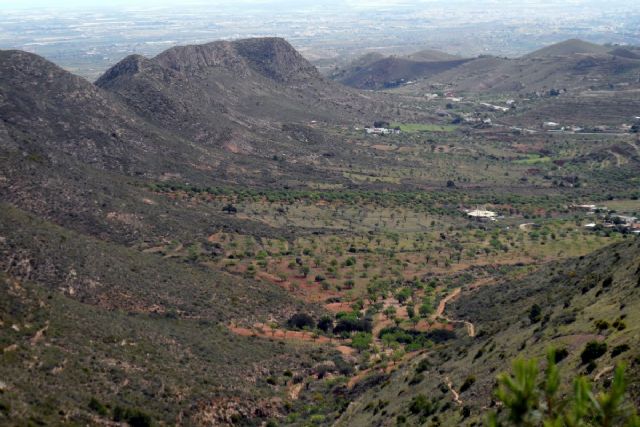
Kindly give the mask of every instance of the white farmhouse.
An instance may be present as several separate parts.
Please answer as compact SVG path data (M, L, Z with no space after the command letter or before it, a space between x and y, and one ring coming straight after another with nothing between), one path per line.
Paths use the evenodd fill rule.
M472 218L480 220L486 220L495 221L497 216L497 213L492 211L481 209L475 209L477 210L467 211L467 215Z

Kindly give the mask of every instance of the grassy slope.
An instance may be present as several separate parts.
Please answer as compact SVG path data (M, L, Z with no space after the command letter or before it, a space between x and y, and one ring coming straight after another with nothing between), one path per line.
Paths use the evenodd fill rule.
M221 326L209 321L110 311L84 304L55 292L51 293L32 283L11 279L3 274L0 278L0 315L3 323L0 346L6 350L0 354L0 377L7 387L0 396L0 424L10 421L14 425L30 422L56 424L64 421L81 424L97 422L98 415L87 408L92 396L112 409L116 406L141 409L155 420L172 424L181 416L188 420L198 414L198 403L222 396L241 397L248 408L276 394L277 388L265 383L266 374L281 375L284 370L299 368L301 361L310 360L308 348L234 335ZM38 330L48 327L41 340L34 339Z
M277 287L178 262L86 236L36 218L5 203L0 210L0 249L3 273L0 282L0 382L0 422L53 424L67 420L84 424L92 417L87 408L90 398L95 397L112 409L117 405L127 408L142 408L154 419L173 424L178 417L202 417L216 397L241 399L244 414L252 414L284 391L283 387L266 384L268 375L281 376L286 369L304 375L313 362L310 352L322 359L331 356L315 346L295 345L235 336L224 326L230 322L251 323L272 317L282 320L302 305ZM35 337L46 327L41 340Z
M464 293L449 312L450 318L471 320L479 331L475 338L468 338L463 329L458 329L459 338L447 345L436 348L393 373L389 380L368 390L348 408L338 424L351 426L392 425L398 415L407 417L409 425L430 420L431 425L481 425L488 407L492 407L491 394L497 373L508 370L512 359L521 356L542 358L547 347L551 345L569 350L569 355L560 365L567 383L577 374L585 372L585 366L580 363L580 354L588 340L602 340L608 344L608 352L597 361L597 367L589 374L592 379L602 372L597 382L600 387L609 377L607 369L620 362L629 364L630 393L637 405L640 399L638 380L640 373L639 353L636 344L640 330L640 239L630 239L587 256L562 263L550 264L522 281L486 287L473 292ZM411 399L421 393L434 400L438 408L434 414L421 420L408 410ZM464 405L470 409L471 415L466 420L462 415L462 406L455 403L446 384L448 377L457 392L465 380L472 375L477 381L459 396ZM619 331L613 328L599 333L594 326L594 321L602 319L612 323L621 316L625 317L626 329ZM529 309L535 302L542 307L542 321L531 325L528 317ZM611 349L626 342L632 349L615 357L611 356ZM421 376L416 371L416 365L425 359L430 367ZM602 285L608 277L612 278L611 286Z
M0 233L4 238L0 248L3 254L3 266L10 274L43 283L51 290L59 289L86 303L136 312L162 312L174 311L180 315L222 322L232 319L262 319L268 314L293 312L298 303L277 287L248 280L240 280L215 272L165 259L153 254L147 254L79 234L38 219L8 205L2 205Z

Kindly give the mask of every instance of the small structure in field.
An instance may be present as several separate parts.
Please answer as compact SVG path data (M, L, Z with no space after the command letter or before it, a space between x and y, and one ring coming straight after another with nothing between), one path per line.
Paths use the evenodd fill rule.
M398 126L392 127L388 122L380 120L382 121L374 121L373 127L365 126L364 129L366 134L386 135L391 134L400 134L400 127Z
M497 213L495 212L483 209L474 209L476 210L467 211L467 215L472 218L477 220L486 221L495 221L497 217Z
M596 210L597 208L598 207L594 204L573 204L575 205L570 205L570 208L583 210L592 211Z
M368 134L389 135L387 134L398 134L400 133L400 129L381 128L373 127L365 127L365 132Z

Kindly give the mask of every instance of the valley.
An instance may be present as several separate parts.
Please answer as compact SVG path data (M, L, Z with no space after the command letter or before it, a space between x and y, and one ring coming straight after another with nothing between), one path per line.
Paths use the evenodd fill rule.
M624 361L629 382L625 401L632 409L640 404L638 336L640 305L640 101L636 47L613 52L611 47L570 40L516 59L462 58L427 50L401 58L366 57L350 71L326 77L283 38L265 37L173 47L154 57L127 56L92 83L36 55L18 50L0 52L0 425L325 425L348 426L425 425L483 425L489 412L500 408L493 393L496 377L521 356L542 358L550 346L562 351L563 392L573 376L586 375L598 390L610 387L615 366ZM582 355L589 343L605 344L604 351L588 362ZM393 71L371 79L356 74L365 69Z

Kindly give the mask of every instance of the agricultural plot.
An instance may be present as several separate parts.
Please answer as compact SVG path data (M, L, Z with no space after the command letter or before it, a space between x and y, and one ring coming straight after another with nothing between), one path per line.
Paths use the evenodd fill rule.
M183 259L237 276L276 285L295 297L308 303L320 305L328 314L319 319L304 317L280 324L269 322L245 326L253 329L257 335L287 337L286 329L308 330L307 338L291 333L288 339L310 339L367 353L371 361L379 361L381 352L391 359L394 351L413 352L439 341L437 331L447 334L459 329L473 330L463 319L452 319L445 316L446 303L462 289L490 284L502 279L522 277L550 261L584 255L623 238L619 233L593 233L582 226L589 218L588 214L564 209L535 212L521 211L512 205L493 205L501 214L499 221L487 223L470 220L459 207L447 206L442 201L416 202L415 196L402 200L377 195L376 201L362 202L363 195L333 199L295 193L252 197L229 193L225 196L166 190L162 194L186 205L197 203L200 209L232 211L235 218L263 223L272 227L289 227L303 232L294 239L263 238L221 231L186 242L175 242L154 247L153 251L166 257Z

